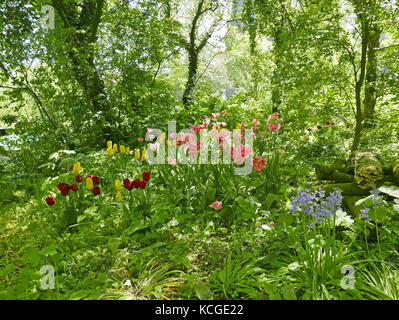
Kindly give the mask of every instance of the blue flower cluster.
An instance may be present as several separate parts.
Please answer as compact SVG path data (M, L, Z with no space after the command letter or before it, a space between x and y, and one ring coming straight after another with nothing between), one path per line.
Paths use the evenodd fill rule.
M332 215L334 215L337 210L341 210L342 197L341 190L337 189L326 197L325 191L321 188L313 192L309 190L299 190L296 198L292 197L291 200L292 205L291 212L292 213L299 211L301 211L311 216L315 217L317 224L320 224L324 219L328 219ZM311 224L307 227L312 228L315 226Z
M383 203L379 199L380 190L376 189L374 185L373 191L372 189L370 192L372 195L369 199L374 202L372 208L376 209L380 207L377 205ZM368 214L370 212L370 208L365 207L365 203L362 204L362 209L359 211L363 213L358 216L363 219L367 219L367 221L370 221Z

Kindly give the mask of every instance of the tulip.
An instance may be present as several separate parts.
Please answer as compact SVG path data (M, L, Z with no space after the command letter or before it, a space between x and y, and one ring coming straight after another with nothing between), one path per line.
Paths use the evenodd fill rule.
M211 207L215 210L219 210L220 209L222 205L222 201L217 201L213 202L210 206Z
M125 178L123 182L125 188L128 189L128 188L130 184L130 180L127 178Z
M266 167L266 160L260 157L257 157L253 159L253 167L255 171L260 171L258 172L262 171L262 169Z
M140 160L140 150L136 149L135 152L135 160Z
M88 177L86 179L86 186L88 190L93 190L94 188L94 184L92 178Z
M96 176L93 176L92 178L94 186L95 185L101 184L100 183L100 177Z
M241 129L241 124L239 122L236 127L236 129Z
M118 150L118 145L115 143L113 146L113 151L116 153Z
M115 181L115 186L117 191L121 191L122 190L122 186L120 181L121 180L117 179Z
M145 189L146 185L146 181L144 180L140 180L139 182L139 186L141 189Z
M78 186L76 184L72 184L71 186L70 184L70 189L74 191L75 193L78 189Z
M73 168L73 172L74 174L78 174L80 170L81 165L79 161L78 161L74 164Z
M140 180L139 179L135 179L130 183L132 183L134 188L139 188L140 186Z
M55 204L55 201L53 197L52 196L48 196L45 200L48 205L51 206Z
M75 179L77 183L78 182L80 183L83 182L83 179L81 175L77 175Z
M127 151L126 150L124 146L122 144L120 147L120 153L123 154Z
M112 141L107 141L107 146L108 148L112 148Z
M57 188L61 191L63 187L66 183L62 182L61 182L57 184Z
M126 147L126 153L129 154L130 154L130 147Z
M62 187L61 189L61 193L64 197L65 196L69 193L70 189L69 185L65 183Z
M150 179L150 171L144 171L142 174L144 182L145 181L149 181Z
M142 155L141 160L147 160L147 153L145 149L142 151Z
M93 191L94 196L97 196L100 192L100 187L99 186L95 186L92 191Z
M117 191L117 193L116 197L118 202L122 201L122 193L119 191Z
M107 152L109 156L113 156L113 151L112 147L111 147L107 149Z

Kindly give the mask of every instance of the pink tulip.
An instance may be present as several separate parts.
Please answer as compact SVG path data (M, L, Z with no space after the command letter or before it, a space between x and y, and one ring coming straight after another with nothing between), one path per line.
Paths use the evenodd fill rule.
M213 202L210 206L211 207L215 210L219 210L220 209L222 205L222 201L217 201Z
M259 171L259 172L264 168L266 167L266 160L260 157L257 157L253 159L253 166L255 171Z
M168 163L173 166L176 166L177 164L177 163L176 159L172 158L173 157L168 157Z

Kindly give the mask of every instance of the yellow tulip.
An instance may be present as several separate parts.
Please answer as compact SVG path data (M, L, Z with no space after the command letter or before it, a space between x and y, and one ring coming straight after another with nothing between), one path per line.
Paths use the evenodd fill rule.
M140 160L140 150L136 149L135 152L135 160Z
M113 151L116 153L118 150L118 145L115 143L113 146Z
M120 153L123 154L125 153L125 148L122 144L120 147Z
M130 152L130 147L126 147L126 153L129 154Z
M166 138L166 132L163 132L163 137Z
M78 174L80 170L80 168L81 166L79 161L78 161L74 164L73 168L73 172L74 174Z
M111 147L107 149L107 152L109 156L113 156L113 151L112 147Z
M142 151L142 156L141 160L147 160L147 153L145 149Z
M107 141L107 146L108 148L112 148L112 141Z
M236 127L236 129L241 129L241 124L239 122Z
M117 191L117 193L116 197L118 202L122 201L122 195L120 191Z
M86 186L88 190L92 190L94 189L94 185L93 180L89 177L87 177L86 180Z
M122 186L120 180L116 179L115 182L115 186L117 191L121 191L122 190Z

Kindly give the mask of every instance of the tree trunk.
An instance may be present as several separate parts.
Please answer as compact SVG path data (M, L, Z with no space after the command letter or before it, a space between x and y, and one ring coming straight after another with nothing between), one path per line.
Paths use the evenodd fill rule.
M354 176L355 180L362 189L367 189L373 187L377 181L384 179L384 174L382 164L376 156L370 152L357 152L355 155L355 174Z
M183 94L182 103L183 101L184 106L187 106L192 102L193 98L194 89L195 83L197 77L198 65L198 54L197 50L194 49L196 48L190 48L189 52L188 50L189 56L189 63L188 78L186 84L185 90Z
M355 1L355 8L356 14L358 18L361 22L362 38L362 45L360 67L360 74L357 78L357 71L354 69L356 82L355 86L356 106L356 122L355 133L353 142L351 150L351 157L353 157L359 146L363 127L363 112L361 95L365 76L367 57L367 50L369 38L369 32L367 14L365 10L364 5L362 1Z
M364 109L364 119L370 118L373 115L376 103L376 91L377 69L377 50L380 45L380 39L381 31L375 27L371 27L369 36L369 40L367 56L367 73L365 79L365 86Z
M279 112L280 107L282 102L282 98L280 86L280 82L278 80L278 74L281 62L280 48L282 44L281 35L281 28L280 23L275 23L274 41L273 46L274 60L275 68L274 66L273 74L271 79L272 91L272 112Z
M73 29L76 31L71 34L67 40L66 52L67 56L71 61L73 73L76 80L82 88L85 95L91 103L95 112L100 111L108 112L110 108L108 100L106 96L105 86L95 65L94 60L95 51L94 46L97 40L97 33L103 12L104 0L85 0L81 5L81 12L77 20L73 15L74 10L70 10L66 5L76 6L76 3L65 4L63 0L53 0L52 3L61 19L65 29Z

